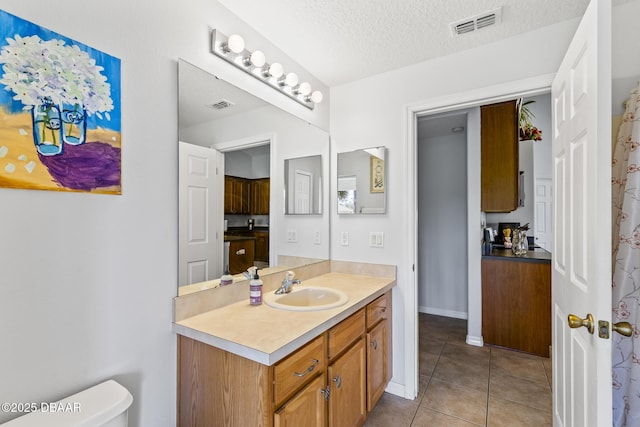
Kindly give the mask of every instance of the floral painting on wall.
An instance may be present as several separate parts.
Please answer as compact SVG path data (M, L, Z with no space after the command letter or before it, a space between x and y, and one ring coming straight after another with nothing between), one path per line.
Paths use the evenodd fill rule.
M120 59L0 10L0 187L62 191L76 191L109 194L121 194L121 118L120 95Z

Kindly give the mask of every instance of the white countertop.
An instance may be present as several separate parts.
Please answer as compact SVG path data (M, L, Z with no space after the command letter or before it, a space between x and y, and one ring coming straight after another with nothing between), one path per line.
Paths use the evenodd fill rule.
M258 306L250 306L248 294L246 301L235 303L173 323L174 332L266 365L274 364L314 338L359 310L394 286L396 282L395 278L379 277L331 272L305 281L295 287L315 286L338 289L347 294L349 301L344 305L333 309L305 312L291 311L273 308L264 303Z

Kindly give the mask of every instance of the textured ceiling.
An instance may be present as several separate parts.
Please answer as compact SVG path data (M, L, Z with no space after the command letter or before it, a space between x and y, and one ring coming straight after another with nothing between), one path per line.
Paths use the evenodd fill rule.
M217 0L268 39L323 82L331 87L433 58L464 50L583 15L589 0L268 0ZM460 36L452 36L448 25L452 22L502 6L502 23ZM614 0L614 6L631 0Z

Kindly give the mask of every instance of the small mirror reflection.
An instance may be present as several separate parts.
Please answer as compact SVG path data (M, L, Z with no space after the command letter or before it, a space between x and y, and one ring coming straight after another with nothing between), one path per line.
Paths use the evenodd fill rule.
M285 213L289 215L305 215L322 214L322 156L318 155L310 156L285 160Z
M386 201L385 196L386 182L385 159L385 147L375 147L338 154L337 205L339 214L380 214L386 212Z

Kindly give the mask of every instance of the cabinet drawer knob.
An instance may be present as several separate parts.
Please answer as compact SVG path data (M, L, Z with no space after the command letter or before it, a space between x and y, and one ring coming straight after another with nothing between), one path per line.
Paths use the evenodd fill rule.
M316 365L320 362L316 359L312 359L312 363L306 370L301 373L297 372L294 372L293 374L298 377L303 377L314 370Z
M376 350L378 345L377 342L377 340L372 340L371 342L371 346L372 346L374 350Z
M338 375L338 376L332 379L336 384L337 388L340 389L341 387L342 382L341 378L341 374Z

